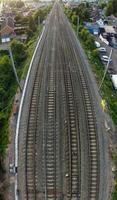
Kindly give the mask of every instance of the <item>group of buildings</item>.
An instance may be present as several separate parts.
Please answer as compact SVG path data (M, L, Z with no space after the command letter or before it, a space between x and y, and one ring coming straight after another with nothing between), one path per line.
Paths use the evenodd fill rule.
M24 25L20 24L22 23L17 22L17 20L15 19L17 15L21 15L23 17L32 15L33 10L32 12L31 8L27 7L17 8L16 10L18 11L14 12L13 11L9 4L2 3L1 7L2 7L0 11L0 38L2 43L11 40L11 39L17 37L15 36L19 37L19 32L25 32L25 28L26 30L28 26ZM21 34L20 37L21 41L22 40L28 39L27 38L25 34Z
M47 6L51 4L47 1L40 2L35 2L32 0L26 0L23 7L19 8L10 7L9 1L8 3L2 1L0 4L0 41L5 42L9 41L10 40L15 37L16 38L23 40L23 41L27 39L27 37L26 33L28 28L29 28L29 24L27 23L23 23L16 20L16 16L18 15L22 16L22 18L28 17L32 15L35 11L37 8L37 10L41 7Z

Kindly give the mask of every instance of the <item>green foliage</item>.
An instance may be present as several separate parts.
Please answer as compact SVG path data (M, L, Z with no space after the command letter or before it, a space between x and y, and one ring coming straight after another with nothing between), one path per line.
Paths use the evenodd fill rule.
M10 60L8 56L6 55L5 55L1 57L0 58L0 173L2 173L1 170L4 170L2 169L3 163L2 164L5 153L8 142L8 123L5 122L8 120L8 116L9 114L8 110L6 110L7 105L8 107L8 102L11 100L12 90L11 88L14 82L14 76Z
M36 30L36 27L35 22L32 16L30 16L29 19L29 29L33 32L37 31Z
M24 2L20 0L16 1L13 1L13 0L9 2L10 6L10 7L15 8L21 8L25 6Z
M112 14L116 16L117 16L117 0L110 0L107 5L106 14L108 16Z
M83 3L81 3L77 8L73 8L73 12L75 12L78 17L79 15L80 21L82 24L83 22L84 21L89 21L90 17L89 6L88 2L87 4Z
M16 89L16 82L12 67L10 59L8 55L1 55L0 60L0 166L4 165L2 163L2 162L5 155L6 149L8 142L8 120L11 108L12 99ZM19 62L22 56L23 60L24 59L24 55L25 53L23 44L19 44L21 43L17 41L13 41L11 45L13 50L15 59ZM0 173L2 168L2 166L0 169ZM19 59L18 55L21 56Z
M10 61L8 57L9 56L3 56L0 60L0 110L4 108L6 104L8 97L7 92L12 81L13 73Z
M82 41L85 41L85 45L87 46L87 49L91 50L95 49L94 40L92 36L90 34L88 30L83 28L83 22L89 20L90 16L89 9L89 4L87 3L85 4L83 3L81 4L76 8L71 9L73 10L65 8L64 9L66 14L74 26L75 26L74 29L76 29L77 21L79 15L80 22L79 29L79 33L80 37L84 40Z
M29 24L29 17L25 17L20 14L17 14L15 17L15 21L20 24L22 25L20 26L24 26Z
M34 15L29 18L29 29L27 31L28 36L28 40L33 36L35 31L36 31L37 27L37 26L40 22L40 25L45 19L46 18L48 13L50 12L51 6L49 6L48 7L41 9L39 9L33 14Z
M16 4L17 9L18 8L21 8L25 6L24 2L20 0L21 1L17 1Z
M35 33L37 28L36 25L35 21L31 15L28 20L29 20L29 28L27 29L28 41L32 36L33 38L33 36Z
M7 144L8 144L8 127L6 125L6 115L2 113L0 115L0 122L1 126L2 130L1 128L2 131L0 133L1 142L0 143L0 158L2 158L5 156ZM3 159L0 159L1 160Z
M90 38L89 36L85 42L87 48L91 50L94 50L95 48L94 42L94 38L90 35Z
M105 2L103 2L99 4L99 8L104 9L107 5L107 3Z
M81 26L82 25L84 21L89 21L90 19L89 4L87 3L82 3L77 7L72 9L66 8L64 8L64 10L67 16L75 26L77 23L77 17L79 16Z
M77 25L77 15L73 14L75 15L72 15L71 19L73 24L76 25Z
M68 18L71 20L73 14L72 10L68 8L64 8L64 10Z
M48 7L42 9L38 9L34 14L33 17L35 21L35 22L37 25L39 20L41 24L43 21L43 19L44 21L47 15L50 11L51 10L51 6L48 6Z
M92 57L95 62L96 59L97 63L100 58L99 50L98 49L94 49L92 52Z
M81 32L84 27L83 25L79 25L79 34Z
M87 29L83 28L80 33L79 33L81 38L85 41L88 39L90 33L89 32Z
M31 16L27 16L25 17L18 13L18 15L17 13L15 17L16 25L18 26L20 26L25 27L21 30L17 30L17 34L26 34L27 36L27 42L34 36L39 24L39 23L41 24L45 18L46 18L48 13L50 12L51 6L47 6L49 7L41 8L39 9L34 12L33 13Z
M80 37L81 37L85 44L87 49L92 50L96 49L95 48L94 39L92 35L91 35L87 29L84 28L80 30L82 31L79 32Z
M13 40L11 43L11 48L13 53L13 57L16 65L18 68L21 64L26 58L27 54L26 53L26 49L24 45L24 44L17 40Z

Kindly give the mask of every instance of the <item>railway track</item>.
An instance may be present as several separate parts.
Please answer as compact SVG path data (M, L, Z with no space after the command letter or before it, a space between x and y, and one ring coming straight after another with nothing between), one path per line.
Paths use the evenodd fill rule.
M67 37L69 38L65 40L69 41L69 46L67 42L66 43L66 47L64 48L68 50L68 54L67 57L71 57L69 63L73 57L75 61L76 59L76 63L74 63L74 65L72 61L73 69L72 70L77 74L79 85L80 83L80 89L82 97L81 96L84 105L84 109L86 118L87 129L89 144L89 150L90 168L90 173L89 177L90 181L89 186L89 199L94 200L94 199L98 199L99 190L97 182L98 184L99 182L99 157L98 142L96 126L96 122L94 108L93 104L90 90L88 86L88 83L87 78L85 74L86 72L85 73L83 66L81 69L82 63L80 57L77 57L75 50L73 52L74 46L73 42L71 39L72 37L69 32L71 32L67 30L63 32L65 33L63 34L67 33L66 35L66 39ZM71 82L75 81L74 80L74 77L73 79L71 78L72 79ZM65 28L62 29L65 30Z
M63 55L63 50L60 45L59 53L60 59L62 59L62 69L61 69L63 72L65 89L66 107L66 131L66 136L65 134L66 142L66 178L67 186L66 190L67 194L67 199L78 199L80 196L80 167L81 169L80 162L80 137L78 134L79 130L78 121L78 117L76 109L75 111L76 105L76 103L74 98L73 87L71 79L71 77L68 66L68 63L66 63L66 59ZM59 38L61 41L60 37Z
M58 3L55 4L49 20L49 25L42 51L39 61L39 65L37 70L32 92L29 113L27 121L27 126L26 143L24 144L25 152L25 193L23 196L22 200L64 200L98 200L99 186L99 159L98 142L95 113L90 90L85 72L85 68L75 46L72 34L70 29ZM84 179L86 173L86 182ZM82 188L85 187L86 191Z
M36 158L37 154L35 146L36 146L36 140L37 122L37 108L39 97L39 89L41 86L41 79L43 71L41 67L37 74L34 83L33 90L32 94L30 107L29 114L28 125L26 139L26 162L25 166L26 180L25 199L36 199L36 182L37 177L35 165L36 165ZM44 63L44 58L42 58L42 63Z

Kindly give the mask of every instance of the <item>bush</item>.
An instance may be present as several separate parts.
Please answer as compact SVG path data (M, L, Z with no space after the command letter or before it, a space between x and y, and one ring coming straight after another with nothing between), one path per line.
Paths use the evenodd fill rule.
M17 9L18 8L21 8L25 6L24 2L20 0L21 1L17 1L16 4Z
M87 29L83 28L83 30L82 28L79 34L81 38L84 42L84 44L85 44L87 49L90 50L94 50L95 48L94 39Z
M81 38L82 38L85 42L89 36L89 31L87 29L83 28L79 34Z
M42 23L44 19L45 19L51 8L51 6L46 7L48 8L40 9L34 13L33 18L36 24L38 24L38 19L40 22L41 23Z
M77 16L79 16L81 24L84 22L82 21L89 21L90 17L89 4L81 3L77 8L73 8L73 12L75 12Z
M32 16L30 16L29 19L29 29L33 32L37 31L36 30L36 27L35 22Z
M76 25L77 25L77 17L74 13L74 15L72 15L71 19L73 24Z
M11 48L13 53L13 57L16 64L16 67L19 67L24 60L25 60L27 56L26 49L23 43L19 41L15 40L14 39L11 43Z
M100 58L99 50L98 49L94 49L92 52L92 57L94 60L95 61L96 60L98 62Z
M92 36L90 36L92 35L88 36L87 41L86 39L85 44L87 48L87 49L92 50L96 49L95 48L94 40Z
M112 14L116 16L117 16L117 0L110 0L107 5L106 14L108 16Z

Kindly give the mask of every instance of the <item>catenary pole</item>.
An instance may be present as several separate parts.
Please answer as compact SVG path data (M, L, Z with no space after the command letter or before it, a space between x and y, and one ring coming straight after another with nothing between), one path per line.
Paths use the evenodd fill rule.
M79 15L77 18L77 35L78 37L79 27Z
M22 90L19 79L17 73L15 66L12 52L11 47L8 47L8 49L10 56L11 60L14 73L16 80L19 86L21 93L22 91Z
M111 48L110 54L108 60L105 70L101 83L99 87L99 92L102 86L107 72L109 67L110 61L112 54L113 49Z

